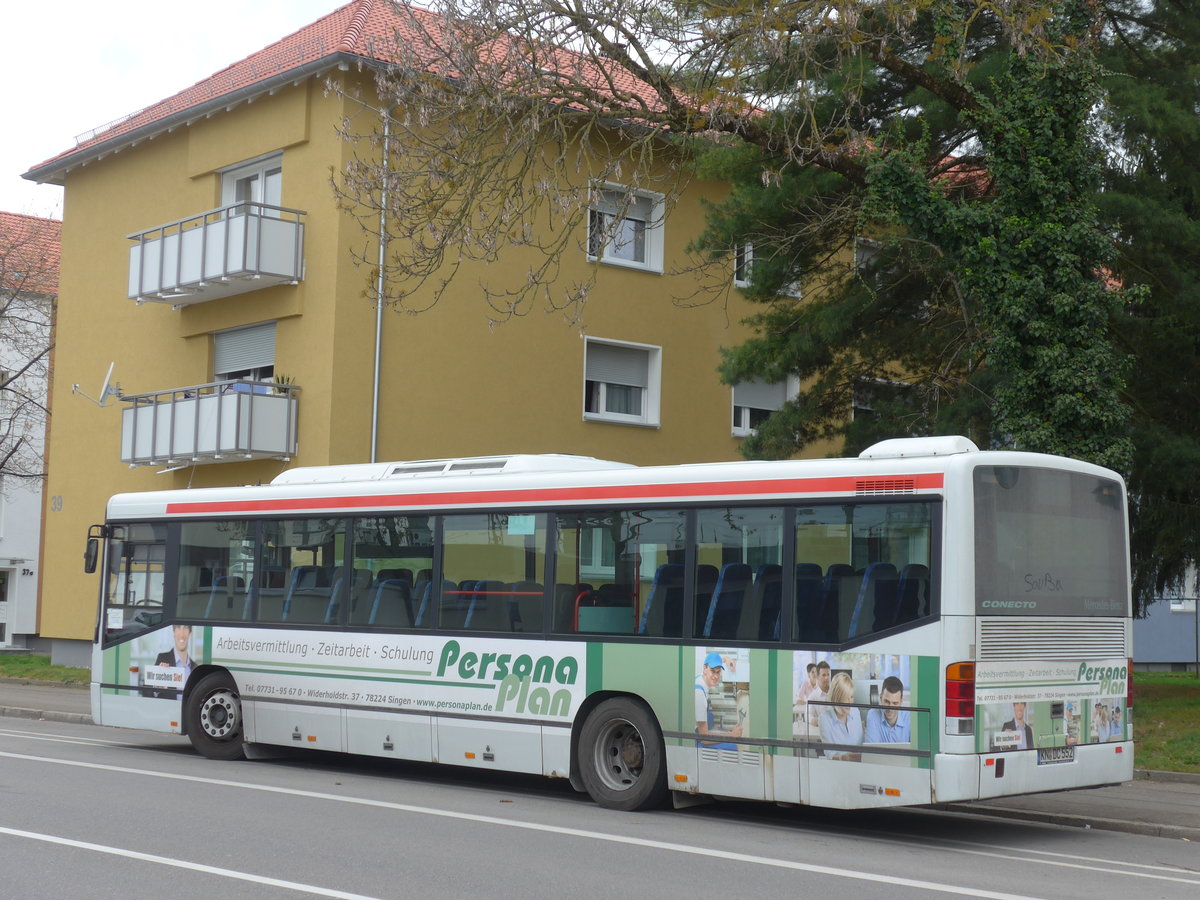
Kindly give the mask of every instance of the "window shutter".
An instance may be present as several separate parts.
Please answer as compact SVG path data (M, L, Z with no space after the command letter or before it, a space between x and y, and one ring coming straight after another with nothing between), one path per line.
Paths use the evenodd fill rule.
M213 334L214 346L214 375L219 376L232 372L275 365L275 340L276 322L272 322Z
M648 353L644 350L595 342L588 342L586 350L586 380L647 388Z
M635 196L627 199L625 194L619 191L604 190L594 193L591 208L601 213L648 222L653 221L654 201L651 197Z
M759 381L737 383L733 389L734 405L770 410L780 410L786 401L786 383L782 382L772 383L766 383Z

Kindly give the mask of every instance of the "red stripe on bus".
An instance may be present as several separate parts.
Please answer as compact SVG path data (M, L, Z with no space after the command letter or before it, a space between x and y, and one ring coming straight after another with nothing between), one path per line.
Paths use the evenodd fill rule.
M873 487L884 482L903 483L907 490L937 490L944 485L944 473L922 473L902 476L851 476L750 481L557 488L352 496L216 501L173 502L166 505L168 515L188 515L218 513L243 513L402 507L424 508L461 506L531 504L567 501L571 502L703 498L725 496L824 494L854 494L862 487L867 494L905 493Z

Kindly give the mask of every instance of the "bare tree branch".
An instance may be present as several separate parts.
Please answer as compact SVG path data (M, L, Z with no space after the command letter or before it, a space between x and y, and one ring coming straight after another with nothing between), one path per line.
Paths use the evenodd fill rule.
M5 485L45 477L43 450L47 411L46 402L52 325L58 287L59 233L60 225L57 221L0 212L0 481Z

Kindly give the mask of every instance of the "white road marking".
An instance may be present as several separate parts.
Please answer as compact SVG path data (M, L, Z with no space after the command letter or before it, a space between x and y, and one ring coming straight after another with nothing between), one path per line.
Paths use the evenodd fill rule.
M125 747L131 749L143 749L127 742L111 741L92 738L85 738L58 736L49 735L44 733L14 730L0 729L0 736L12 737L29 740L38 740L49 742L103 746Z
M39 757L0 751L0 757L203 784L208 788L220 786L387 809L401 812L627 845L735 862L739 862L895 886L904 886L927 891L998 900L1034 900L1029 896L960 886L918 879L903 878L890 873L878 874L722 850L585 830L419 806L318 792L95 763ZM0 832L12 832L0 827ZM210 867L196 867L208 871Z
M115 847L0 826L0 834L23 838L80 849L88 850L135 860L153 863L274 887L340 900L381 900L374 897L243 872Z
M954 851L970 855L976 855L1056 866L1106 872L1139 877L1139 873L1126 872L1117 867L1124 867L1144 869L1154 872L1170 872L1186 875L1179 867L1139 863L1131 861L1115 861L1110 858L1093 857L1079 854L1070 854L1026 848L994 845L991 850L982 850L963 841L946 839L945 844L954 845ZM1153 876L1168 880L1200 885L1200 876L1186 877L1175 877ZM941 846L937 842L927 839L918 839L937 848ZM1033 860L1034 855L1047 858Z

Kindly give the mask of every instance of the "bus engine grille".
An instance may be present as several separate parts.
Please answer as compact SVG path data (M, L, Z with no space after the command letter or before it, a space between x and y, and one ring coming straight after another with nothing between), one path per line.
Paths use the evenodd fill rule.
M1125 621L1117 619L1091 619L1083 617L1048 617L1037 619L1015 619L1007 618L980 618L978 622L977 643L977 660L982 661L1021 660L1085 660L1123 658L1127 656Z

